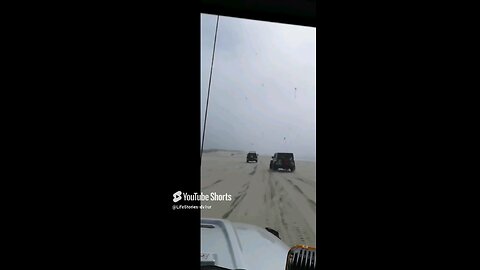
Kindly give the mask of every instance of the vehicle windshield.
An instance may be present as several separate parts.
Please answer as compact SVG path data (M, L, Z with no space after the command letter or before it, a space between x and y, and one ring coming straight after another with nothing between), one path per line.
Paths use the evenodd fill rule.
M316 28L310 27L204 14L201 14L201 138L201 193L209 199L201 202L201 217L226 219L230 221L271 228L278 232L281 239L287 246L302 245L316 246L315 234L316 202ZM295 158L295 162L278 162L271 164L275 152L282 158Z

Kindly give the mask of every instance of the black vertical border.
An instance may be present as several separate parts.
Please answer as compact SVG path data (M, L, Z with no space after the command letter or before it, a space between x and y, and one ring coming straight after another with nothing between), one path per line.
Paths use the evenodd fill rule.
M13 127L8 129L14 154L11 158L17 177L7 179L12 186L4 189L12 198L4 196L13 215L5 224L13 237L10 250L24 258L17 263L63 268L71 266L96 266L142 268L147 267L189 269L199 269L200 233L200 211L191 209L172 211L173 193L179 190L190 193L200 191L199 143L200 125L200 14L197 3L183 3L151 6L115 3L110 5L92 5L63 6L61 11L43 4L21 7L9 21L17 27L12 38L7 39L12 60L9 65L16 88L9 88L7 101L11 107L5 107Z

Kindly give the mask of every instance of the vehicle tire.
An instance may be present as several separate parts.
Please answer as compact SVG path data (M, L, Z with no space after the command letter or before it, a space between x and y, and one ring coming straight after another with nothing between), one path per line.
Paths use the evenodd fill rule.
M292 173L293 172L295 171L295 167L294 167L290 169Z

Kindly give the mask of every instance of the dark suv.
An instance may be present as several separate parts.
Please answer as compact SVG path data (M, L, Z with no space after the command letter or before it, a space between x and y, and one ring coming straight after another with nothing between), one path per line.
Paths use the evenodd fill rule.
M246 161L247 163L251 161L258 162L258 154L257 156L256 152L252 151L248 153L246 159Z
M291 172L295 171L295 164L294 157L293 153L275 153L270 162L270 169L273 170L277 170L280 168L286 170L290 170Z

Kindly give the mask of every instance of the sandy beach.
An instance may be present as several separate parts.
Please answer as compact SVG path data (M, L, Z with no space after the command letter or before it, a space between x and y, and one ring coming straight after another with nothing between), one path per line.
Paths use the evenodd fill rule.
M315 238L316 232L315 224L316 212L316 167L315 162L296 160L296 172L276 171L270 171L269 166L270 156L259 156L258 163L246 163L246 153L229 151L211 151L203 153L201 172L201 190L204 194L231 195L231 201L210 201L201 203L212 207L201 211L202 217L223 218L232 221L252 224L262 227L270 227L278 231L282 240L290 246L301 244L316 246Z

